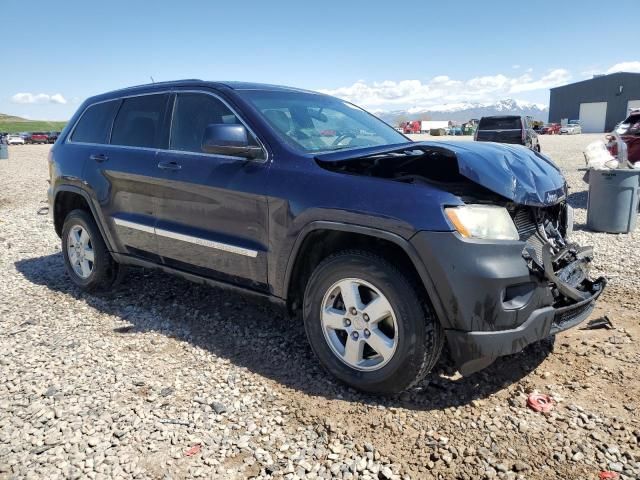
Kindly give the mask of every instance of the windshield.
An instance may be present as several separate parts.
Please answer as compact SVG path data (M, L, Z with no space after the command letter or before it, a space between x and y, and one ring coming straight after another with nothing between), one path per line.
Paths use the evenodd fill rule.
M328 96L310 93L279 91L249 90L239 90L239 94L253 104L275 131L291 145L308 153L410 142L407 138L379 119L350 103Z

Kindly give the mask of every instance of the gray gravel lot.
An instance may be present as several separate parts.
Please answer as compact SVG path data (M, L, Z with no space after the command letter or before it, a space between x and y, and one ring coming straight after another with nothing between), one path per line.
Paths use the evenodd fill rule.
M583 165L581 149L600 135L542 137L542 148L564 169L571 186L570 202L577 208L576 240L596 246L596 270L613 278L595 314L609 314L616 330L572 330L501 360L481 373L462 380L445 359L419 387L392 399L363 395L339 385L319 368L308 347L302 326L267 305L255 303L239 295L191 283L156 272L135 269L113 293L91 296L74 288L64 272L59 242L49 217L35 213L46 201L48 146L10 147L10 160L0 163L0 478L312 478L377 479L406 478L597 479L599 471L610 470L627 479L640 478L638 350L639 233L617 236L586 231L585 187L577 168ZM537 390L554 396L555 410L545 415L526 409L526 394Z

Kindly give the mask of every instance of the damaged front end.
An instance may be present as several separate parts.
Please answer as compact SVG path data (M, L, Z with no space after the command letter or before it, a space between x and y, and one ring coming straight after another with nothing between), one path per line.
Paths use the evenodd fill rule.
M590 265L593 258L593 248L589 246L580 246L568 239L573 229L573 210L565 201L553 206L544 208L536 207L518 207L513 210L512 216L521 240L525 243L522 254L532 274L542 281L548 281L554 301L553 305L557 310L550 332L552 334L570 328L585 319L593 308L593 302L602 291L607 282L603 276L593 281L589 275Z
M520 352L528 345L575 326L584 321L594 309L596 300L605 288L606 280L603 276L595 280L588 276L594 250L590 247L582 247L571 241L572 209L561 199L557 204L545 207L534 207L512 204L508 207L519 235L519 241L497 242L463 239L457 233L433 232L422 232L412 241L428 266L448 321L445 331L450 352L462 375L469 375L488 366L498 357Z
M317 164L336 173L382 178L437 189L451 195L440 207L443 211L475 204L492 205L507 209L518 234L508 240L465 237L457 226L449 231L423 229L413 236L410 241L428 272L429 280L426 286L446 334L450 352L462 374L467 375L484 368L500 356L517 353L530 344L577 325L588 317L606 284L605 278L590 279L589 270L593 255L592 247L581 247L570 240L573 223L573 212L566 202L567 184L559 169L548 157L520 146L470 142L457 143L439 142L421 142L323 154L316 157ZM413 194L420 195L418 188Z

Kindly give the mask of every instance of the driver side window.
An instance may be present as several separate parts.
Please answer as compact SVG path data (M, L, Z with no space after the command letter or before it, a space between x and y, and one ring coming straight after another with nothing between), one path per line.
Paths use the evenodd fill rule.
M193 93L178 93L175 100L174 111L171 128L170 149L175 150L202 153L202 141L206 127L211 124L241 124L240 120L224 103L214 96L203 93ZM250 134L250 144L258 145L255 140Z

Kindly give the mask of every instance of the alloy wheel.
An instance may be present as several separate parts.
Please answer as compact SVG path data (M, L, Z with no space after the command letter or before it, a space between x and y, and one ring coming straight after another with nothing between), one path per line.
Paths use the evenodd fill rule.
M67 239L67 251L70 264L77 276L83 279L87 279L93 271L94 267L94 252L91 238L89 232L82 225L74 225L70 230Z
M328 290L323 298L321 316L322 327L325 338L332 351L339 359L352 368L363 371L373 371L382 368L392 359L398 344L398 326L396 316L390 303L380 290L370 283L358 278L347 278L334 283Z

